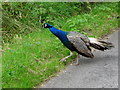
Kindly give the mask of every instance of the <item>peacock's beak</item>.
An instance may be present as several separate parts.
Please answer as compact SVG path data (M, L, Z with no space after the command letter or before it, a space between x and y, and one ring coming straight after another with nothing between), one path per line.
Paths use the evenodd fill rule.
M44 28L44 25L42 25L42 28Z
M45 25L43 23L42 27L45 28Z

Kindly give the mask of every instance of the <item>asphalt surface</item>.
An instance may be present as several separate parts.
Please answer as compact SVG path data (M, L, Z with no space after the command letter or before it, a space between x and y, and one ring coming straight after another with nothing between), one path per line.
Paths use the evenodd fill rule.
M41 86L38 88L118 88L118 32L120 31L117 31L110 35L108 41L111 41L115 46L115 48L113 48L110 50L104 51L106 52L100 51L95 51L94 54L95 58L91 59L86 58L81 56L80 60L79 61L80 65L76 66L74 65L70 65L62 72L61 72L55 77L45 83Z

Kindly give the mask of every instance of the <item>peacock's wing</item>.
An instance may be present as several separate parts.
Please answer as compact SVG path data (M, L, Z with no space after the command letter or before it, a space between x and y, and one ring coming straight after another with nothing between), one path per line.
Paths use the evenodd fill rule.
M76 52L84 56L93 58L94 57L93 54L91 53L91 51L88 45L85 43L90 41L87 41L87 38L86 37L83 37L81 38L82 33L81 35L77 33L74 32L69 32L69 34L67 36L68 39L73 45L76 48ZM83 40L83 38L85 39ZM84 40L86 40L85 42ZM89 40L89 39L88 39Z
M88 37L83 34L82 34L78 32L71 32L73 31L69 32L69 35L75 36L73 35L80 37L88 46L90 42L90 41Z

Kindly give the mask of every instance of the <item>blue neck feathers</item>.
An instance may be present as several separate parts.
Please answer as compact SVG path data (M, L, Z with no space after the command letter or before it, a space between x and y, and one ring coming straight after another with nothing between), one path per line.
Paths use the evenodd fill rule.
M67 37L68 32L63 31L56 28L52 26L53 27L49 28L52 33L59 38L62 42L66 42L68 40Z

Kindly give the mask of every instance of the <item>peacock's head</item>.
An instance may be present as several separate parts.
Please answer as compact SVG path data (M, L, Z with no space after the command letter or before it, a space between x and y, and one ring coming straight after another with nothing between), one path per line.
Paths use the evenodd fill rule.
M52 28L52 25L51 25L47 23L46 23L42 26L45 28Z

